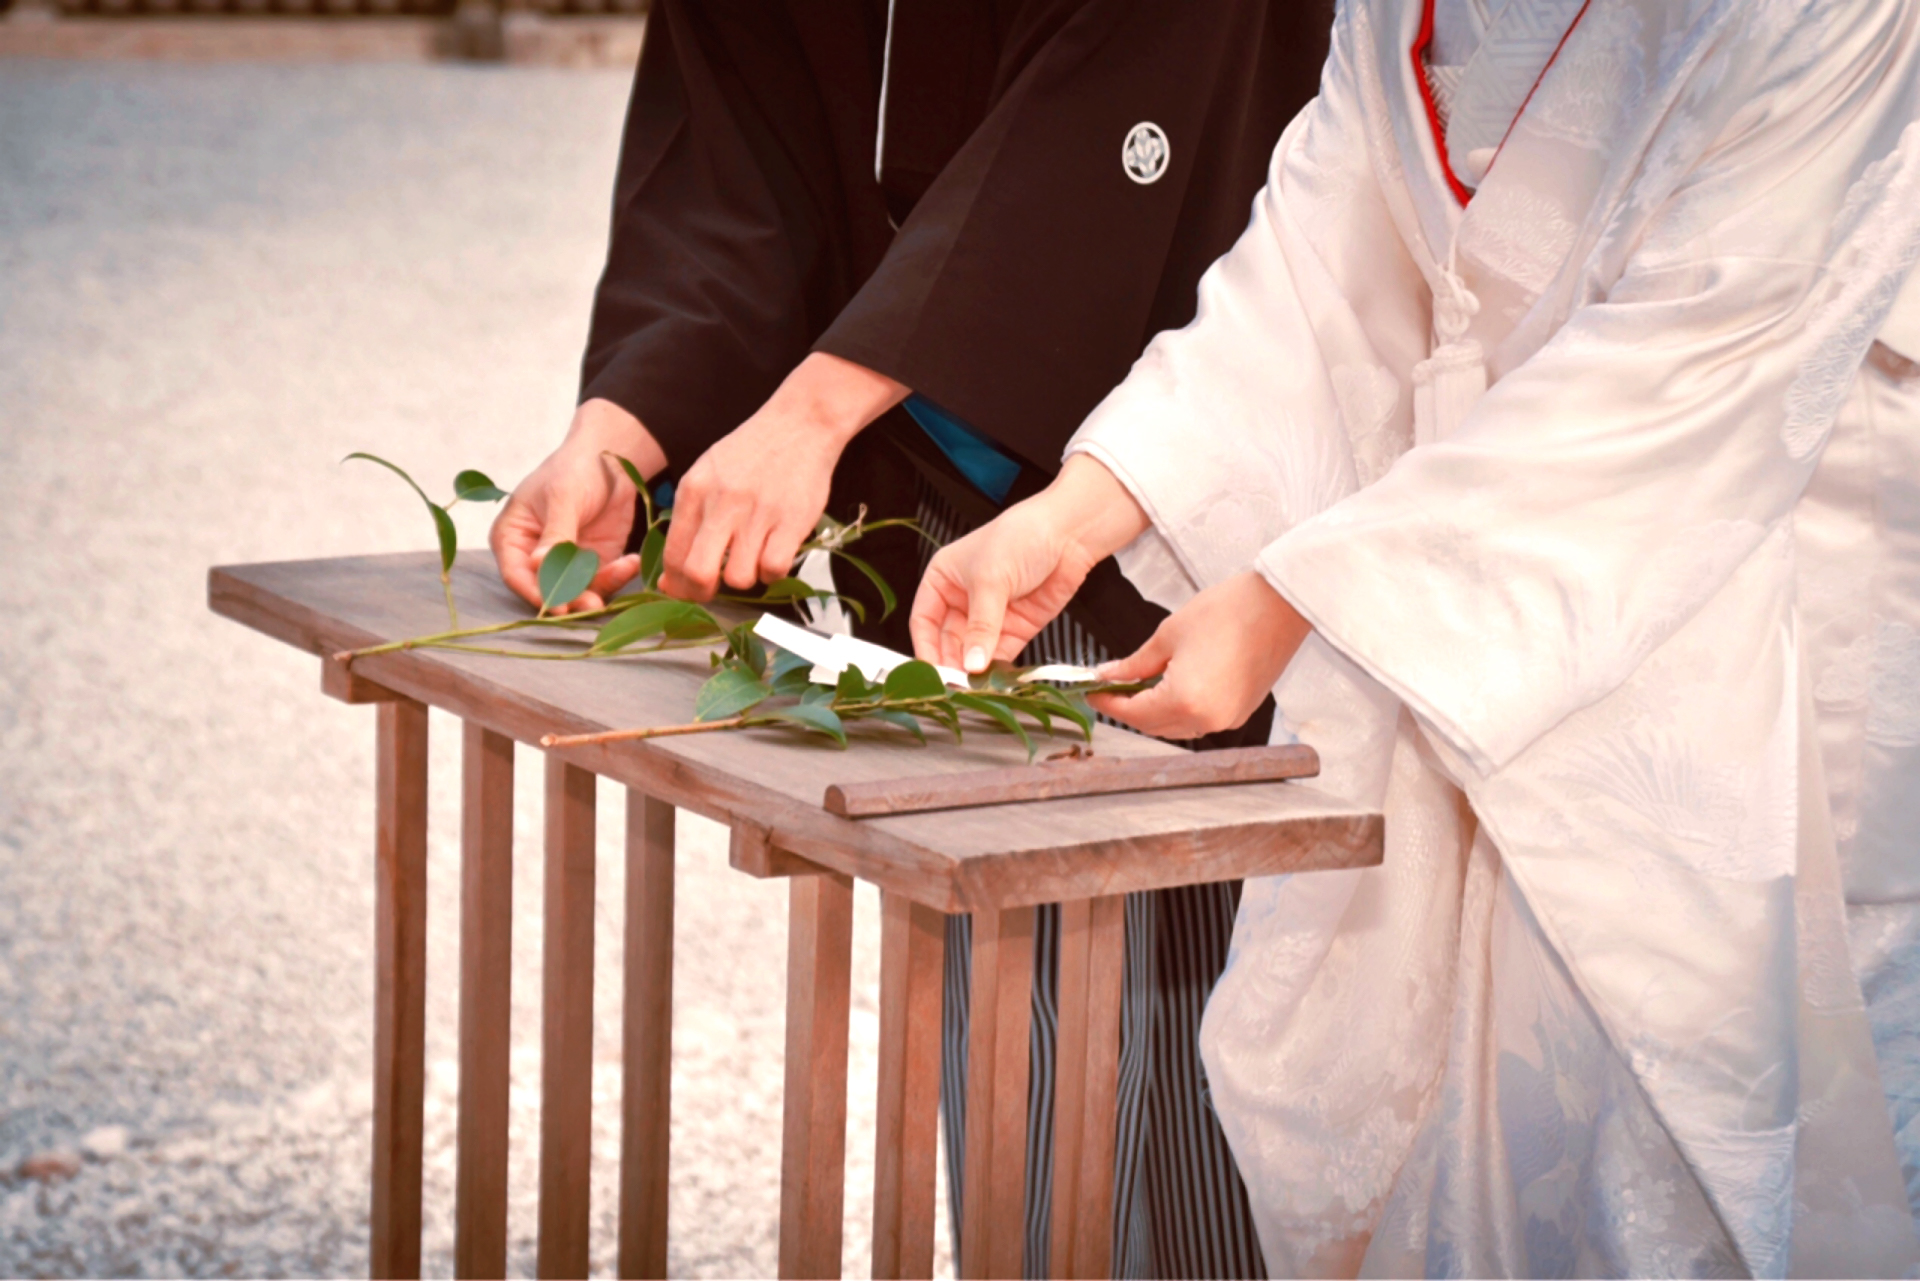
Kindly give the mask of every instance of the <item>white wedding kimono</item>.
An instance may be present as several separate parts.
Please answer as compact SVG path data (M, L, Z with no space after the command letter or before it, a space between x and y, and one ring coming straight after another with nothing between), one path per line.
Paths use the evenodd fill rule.
M1276 689L1283 725L1322 754L1321 786L1386 812L1384 867L1250 883L1201 1039L1212 1095L1248 1184L1270 1270L1295 1274L1903 1274L1920 1260L1896 1127L1910 1178L1920 1173L1920 396L1895 357L1861 369L1920 250L1920 5L1914 0L1613 0L1540 5L1549 47L1584 8L1499 146L1455 157L1478 187L1464 209L1451 187L1411 53L1426 17L1420 0L1343 0L1320 98L1286 132L1244 238L1205 278L1195 323L1160 337L1074 440L1127 484L1154 522L1121 563L1163 605L1256 566L1317 628ZM1439 87L1459 114L1491 102L1472 60ZM1476 59L1500 54L1498 17Z

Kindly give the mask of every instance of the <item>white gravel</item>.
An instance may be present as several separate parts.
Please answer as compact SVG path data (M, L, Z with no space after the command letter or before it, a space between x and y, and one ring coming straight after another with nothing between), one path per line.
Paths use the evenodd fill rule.
M367 1263L372 900L372 713L322 699L314 661L207 613L203 595L209 564L426 546L424 514L391 476L335 464L350 449L382 451L440 489L464 465L511 484L564 426L596 276L627 75L445 67L188 67L0 62L0 852L0 1275L364 1275ZM767 1275L774 1269L786 890L727 870L723 831L683 815L676 973L673 1271L687 1275ZM451 1271L457 936L457 724L434 716L425 1266ZM519 757L511 1269L532 1270L538 1105L539 758ZM621 795L602 786L593 1261L596 1274L612 1269L616 1206ZM866 1273L875 1037L876 900L864 890L858 902L846 1270ZM24 1159L56 1150L84 1155L78 1175L46 1183L13 1175ZM486 512L461 517L463 542L483 543Z

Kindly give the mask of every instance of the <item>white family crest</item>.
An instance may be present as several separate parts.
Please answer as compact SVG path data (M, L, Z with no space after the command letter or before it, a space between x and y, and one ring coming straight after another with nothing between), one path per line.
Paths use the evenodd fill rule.
M1135 125L1129 132L1123 146L1122 160L1124 169L1130 179L1141 185L1153 184L1165 174L1170 158L1170 145L1165 132L1155 123L1147 121Z

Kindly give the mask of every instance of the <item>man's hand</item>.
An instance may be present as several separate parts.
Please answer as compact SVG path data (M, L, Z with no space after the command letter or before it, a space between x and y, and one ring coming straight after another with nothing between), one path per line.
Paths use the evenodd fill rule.
M1097 711L1156 737L1182 740L1237 727L1254 713L1311 631L1311 626L1259 573L1248 570L1202 592L1165 620L1141 649L1100 669L1103 680L1134 681L1162 675L1160 684L1135 696L1101 695L1089 699Z
M811 537L826 506L833 470L852 436L909 394L907 388L889 378L823 352L807 357L758 412L701 456L677 484L665 551L661 590L686 599L708 600L722 584L739 592L788 574L800 545Z
M565 441L516 488L491 527L490 542L502 577L509 587L535 606L541 604L538 569L550 547L568 540L599 555L602 566L584 594L553 612L596 609L634 577L639 568L639 557L622 554L633 525L636 491L622 469L604 455L609 452L624 456L650 478L666 467L665 454L637 418L607 400L590 400L579 407Z
M1095 563L1136 538L1148 521L1127 490L1099 462L1079 454L1071 459L1047 490L1011 508L984 527L942 549L931 562L915 597L910 626L918 657L979 673L993 660L1010 660L1063 609Z

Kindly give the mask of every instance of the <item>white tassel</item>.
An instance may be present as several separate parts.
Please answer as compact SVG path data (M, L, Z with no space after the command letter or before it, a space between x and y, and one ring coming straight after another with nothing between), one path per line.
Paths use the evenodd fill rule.
M1486 370L1483 351L1477 340L1463 339L1445 345L1413 368L1415 446L1446 439L1460 424L1487 388Z
M1440 282L1434 296L1434 326L1437 345L1431 356L1414 367L1414 444L1419 446L1448 438L1488 388L1484 352L1477 340L1465 338L1466 330L1481 305L1454 268L1454 255L1450 253L1448 263L1440 269Z

